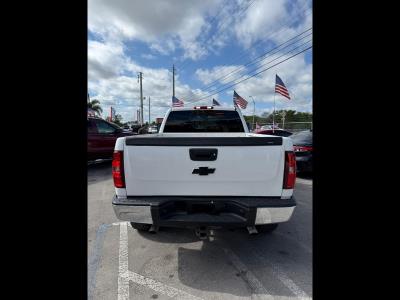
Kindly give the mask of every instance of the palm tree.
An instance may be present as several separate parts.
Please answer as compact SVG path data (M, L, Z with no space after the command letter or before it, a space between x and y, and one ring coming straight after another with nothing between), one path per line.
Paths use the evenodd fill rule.
M102 112L103 111L100 105L100 101L96 99L94 99L88 102L88 108L92 109L93 110L98 114L100 115Z

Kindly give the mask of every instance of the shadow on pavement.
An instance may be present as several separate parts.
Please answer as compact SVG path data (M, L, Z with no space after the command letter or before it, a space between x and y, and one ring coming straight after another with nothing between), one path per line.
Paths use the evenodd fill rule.
M159 243L190 243L197 242L202 243L201 249L191 249L192 246L181 246L177 248L178 262L178 278L181 283L194 289L227 294L239 297L250 297L255 294L260 294L260 290L251 281L252 276L256 277L268 293L274 296L293 297L294 295L281 281L273 271L275 265L291 271L290 278L299 286L305 285L304 289L311 295L312 265L312 254L300 247L295 240L286 238L283 234L284 230L278 228L276 232L268 234L262 233L250 236L245 228L239 228L232 230L225 229L215 230L214 240L199 240L193 230L187 229L163 227L157 234L145 233L138 233L143 237ZM226 253L224 249L232 252L236 259Z
M202 244L202 248L198 250L181 247L178 248L178 276L181 283L194 289L215 292L242 297L250 298L252 294L252 288L243 277L243 273L234 267L233 263L218 244L214 242L205 240Z
M140 235L144 238L148 239L152 241L163 243L189 243L198 242L199 238L195 235L194 230L182 228L165 227L161 227L157 233L155 234L148 232L143 232L137 231L139 235Z
M178 275L181 283L195 289L234 295L238 297L250 297L254 295L263 296L266 290L269 295L281 297L293 297L294 295L282 282L274 271L276 265L280 266L285 260L288 267L296 273L296 277L291 276L292 280L301 286L303 281L311 281L311 255L305 253L294 243L279 235L267 234L249 235L246 230L237 229L233 231L218 230L214 241L203 241L201 250L189 249L182 247L178 247ZM264 287L260 289L258 284L253 283L254 278ZM231 254L227 254L224 249L228 250Z

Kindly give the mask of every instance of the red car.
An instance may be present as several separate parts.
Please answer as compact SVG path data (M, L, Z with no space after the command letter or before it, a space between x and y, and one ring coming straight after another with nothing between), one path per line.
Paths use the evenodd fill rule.
M274 129L276 130L270 129L262 129L260 130L256 130L255 133L260 134L271 135L287 137L292 135L292 133L291 132L280 129Z
M87 132L88 144L87 148L88 154L88 160L101 159L112 158L116 139L119 137L134 135L134 133L130 132L126 132L116 124L108 122L100 118L88 117L88 134Z

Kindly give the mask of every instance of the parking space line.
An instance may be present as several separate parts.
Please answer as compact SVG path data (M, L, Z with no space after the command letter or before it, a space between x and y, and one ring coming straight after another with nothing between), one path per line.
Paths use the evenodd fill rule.
M162 283L129 270L128 255L128 222L117 222L110 224L103 224L105 229L109 225L120 226L119 263L118 288L118 300L129 300L129 281L146 287L172 298L187 300L202 300L202 298L192 295L186 292ZM223 250L243 279L249 286L252 292L251 299L269 300L274 298L266 289L256 276L250 271L234 252L222 246ZM269 262L273 274L296 296L295 299L308 300L312 299L297 285L275 264ZM265 257L262 253L253 247L251 247L254 252L261 257Z
M188 293L173 287L164 284L131 271L129 271L128 256L128 235L127 231L128 227L128 222L121 222L118 224L120 227L120 234L119 257L119 264L118 287L118 300L129 300L129 280L137 284L145 286L155 291L173 298L185 300L203 300L203 299L192 295ZM115 222L113 225L117 225Z
M119 257L119 263L118 286L118 300L129 300L129 290L128 267L128 242L127 227L127 223L125 222L120 224L120 234Z
M202 298L197 297L188 293L173 287L164 284L147 277L141 275L137 273L130 271L129 272L129 280L137 284L145 286L155 291L170 297L173 298L185 300L202 300Z
M267 263L271 266L271 270L274 275L275 276L292 292L296 295L297 299L307 300L305 299L311 299L306 292L303 291L299 286L295 284L295 282L288 277L284 271L282 271L280 267L270 261ZM258 250L253 247L250 248L260 257L262 257L266 259L265 255Z
M307 299L311 299L306 293L289 278L285 273L280 270L276 265L272 264L273 272L275 276L277 276L280 281L291 291L295 294L298 299L306 300Z
M224 251L233 265L239 272L242 278L247 282L251 289L252 294L251 299L275 299L268 292L262 284L257 278L240 260L232 251L226 248L223 248Z

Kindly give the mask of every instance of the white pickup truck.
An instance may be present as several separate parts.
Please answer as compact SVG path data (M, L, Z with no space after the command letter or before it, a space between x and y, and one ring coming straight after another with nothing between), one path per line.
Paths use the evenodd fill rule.
M292 142L289 138L249 133L246 123L239 109L208 106L199 106L190 108L172 108L168 110L158 133L117 138L115 145L112 170L116 194L113 199L112 204L118 219L131 222L133 227L142 231L157 231L159 227L167 226L193 228L201 239L207 237L210 229L241 227L247 227L250 233L269 232L275 229L278 223L288 221L297 205L292 195L296 176L296 165Z

